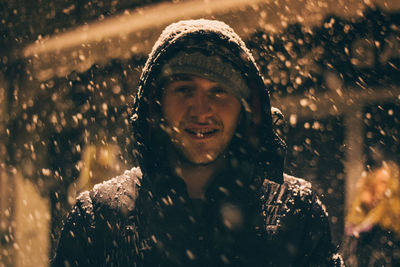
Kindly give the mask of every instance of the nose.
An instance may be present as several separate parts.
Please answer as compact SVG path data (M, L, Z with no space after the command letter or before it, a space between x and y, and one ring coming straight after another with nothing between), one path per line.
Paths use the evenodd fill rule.
M193 118L194 118L199 122L207 122L207 120L210 116L212 112L212 106L206 94L202 92L197 91L194 95L192 99L189 111L189 115Z

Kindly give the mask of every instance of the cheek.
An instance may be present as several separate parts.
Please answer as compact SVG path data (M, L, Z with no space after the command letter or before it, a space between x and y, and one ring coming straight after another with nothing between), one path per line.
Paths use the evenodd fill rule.
M239 101L235 99L235 101L231 104L229 108L225 109L227 110L229 115L232 119L232 121L237 122L239 118L241 111L241 105Z
M240 106L235 106L233 107L227 108L222 110L223 114L224 126L229 132L233 132L235 130L238 123L239 122L240 112L241 111Z
M181 119L183 113L184 107L178 102L180 101L174 101L174 99L168 98L162 102L162 112L164 117L170 125L177 125Z

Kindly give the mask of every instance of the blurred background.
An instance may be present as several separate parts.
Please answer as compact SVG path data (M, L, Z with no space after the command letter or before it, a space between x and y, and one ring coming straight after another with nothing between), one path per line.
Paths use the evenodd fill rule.
M396 0L177 0L0 0L0 266L48 266L48 259L53 255L63 220L74 201L76 194L133 166L130 149L131 131L129 125L129 111L142 67L152 46L164 27L174 21L191 18L215 18L228 23L245 41L252 51L270 89L273 106L281 110L285 118L277 127L287 141L288 149L285 172L310 180L329 212L334 244L341 245L344 239L345 213L353 201L357 183L362 173L383 161L390 160L399 164L400 94L400 1Z

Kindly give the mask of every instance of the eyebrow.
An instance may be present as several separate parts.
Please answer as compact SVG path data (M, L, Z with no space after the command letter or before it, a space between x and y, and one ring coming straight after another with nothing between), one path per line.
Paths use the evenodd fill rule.
M171 76L168 80L169 84L170 82L181 81L193 81L193 75L187 74L178 74Z
M160 81L159 82L159 86L165 88L170 84L174 82L176 82L183 81L183 82L187 81L191 81L193 80L193 76L192 75L184 74L176 74L165 78Z

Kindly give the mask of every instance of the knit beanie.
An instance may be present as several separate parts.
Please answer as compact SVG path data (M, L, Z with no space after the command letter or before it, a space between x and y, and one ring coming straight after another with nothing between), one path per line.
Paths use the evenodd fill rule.
M186 74L195 75L218 83L228 90L243 103L243 101L248 102L250 95L250 90L240 71L237 70L232 63L222 57L215 55L206 55L198 51L187 52L185 51L180 51L173 57L163 65L162 72L162 77L167 77L178 74Z

